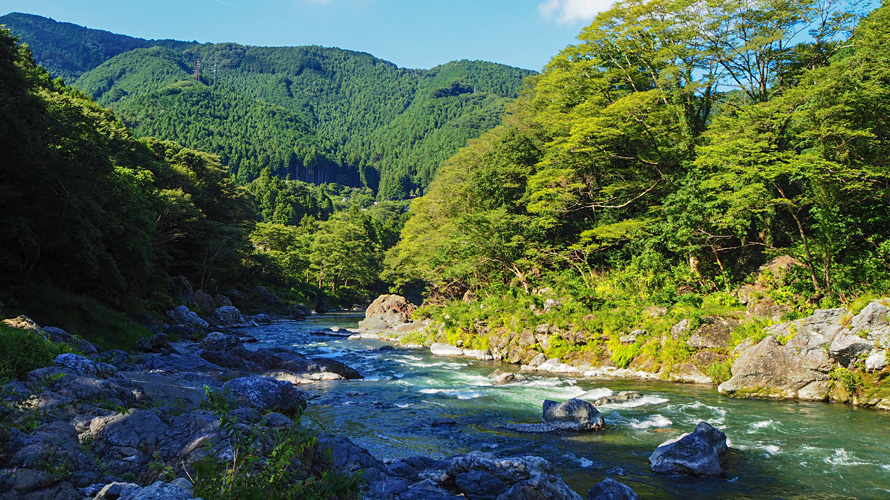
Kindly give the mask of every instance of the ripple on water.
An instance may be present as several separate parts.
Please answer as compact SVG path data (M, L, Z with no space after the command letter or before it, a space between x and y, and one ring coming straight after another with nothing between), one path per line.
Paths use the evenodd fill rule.
M452 389L421 389L419 392L423 394L436 394L448 397L454 397L461 400L475 399L483 396L482 392L474 391L467 391Z
M669 419L660 414L656 414L642 421L635 419L629 419L629 426L635 429L642 430L653 428L663 428L671 426L674 423Z

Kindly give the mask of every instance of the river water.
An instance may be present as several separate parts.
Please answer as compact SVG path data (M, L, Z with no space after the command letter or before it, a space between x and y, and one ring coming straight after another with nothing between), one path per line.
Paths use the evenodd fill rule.
M332 326L351 328L364 316L352 314L314 316L303 322L281 322L244 331L259 339L259 347L290 346L307 356L332 357L360 371L365 380L319 384L308 388L313 398L302 420L305 426L348 437L383 459L419 455L442 457L476 450L489 451L503 457L529 454L545 457L564 480L582 496L594 484L609 476L634 488L642 498L890 498L890 413L824 403L736 400L720 396L713 387L634 380L580 378L530 375L525 381L494 387L487 376L496 368L513 372L519 367L467 359L434 357L426 349L373 350L387 343L374 340L355 340L309 335L310 331ZM697 479L665 477L650 473L647 458L660 443L690 431L703 419L726 433L734 451L727 466L728 478ZM562 401L594 390L605 396L624 390L637 390L645 396L637 401L598 407L605 417L607 431L584 434L542 435L516 433L502 428L503 423L540 423L543 399ZM454 419L456 426L431 426L436 419Z

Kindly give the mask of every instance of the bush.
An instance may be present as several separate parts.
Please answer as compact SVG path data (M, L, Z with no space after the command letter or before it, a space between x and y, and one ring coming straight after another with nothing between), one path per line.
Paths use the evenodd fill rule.
M226 458L212 451L195 464L193 480L195 496L220 500L286 500L293 499L320 500L357 498L362 481L361 473L353 474L333 469L329 458L319 449L317 437L296 423L287 429L270 431L266 428L240 425L231 416L225 400L208 390L208 401L220 419L220 433L231 442L231 458Z
M0 324L0 381L14 378L23 379L29 371L51 365L57 355L66 352L70 352L70 348L64 344L54 344L48 341L38 332L19 329Z

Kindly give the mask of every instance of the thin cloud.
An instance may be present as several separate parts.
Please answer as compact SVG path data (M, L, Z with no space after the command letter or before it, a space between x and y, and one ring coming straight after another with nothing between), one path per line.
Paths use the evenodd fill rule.
M546 20L562 24L574 24L578 22L590 23L598 13L607 10L612 6L613 0L546 0L538 5L538 10Z

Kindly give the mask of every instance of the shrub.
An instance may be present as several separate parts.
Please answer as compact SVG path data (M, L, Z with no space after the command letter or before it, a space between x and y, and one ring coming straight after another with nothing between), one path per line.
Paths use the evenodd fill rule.
M14 378L22 380L29 371L51 365L57 355L66 352L70 352L70 348L64 344L54 344L48 341L38 332L19 329L0 324L0 381Z

